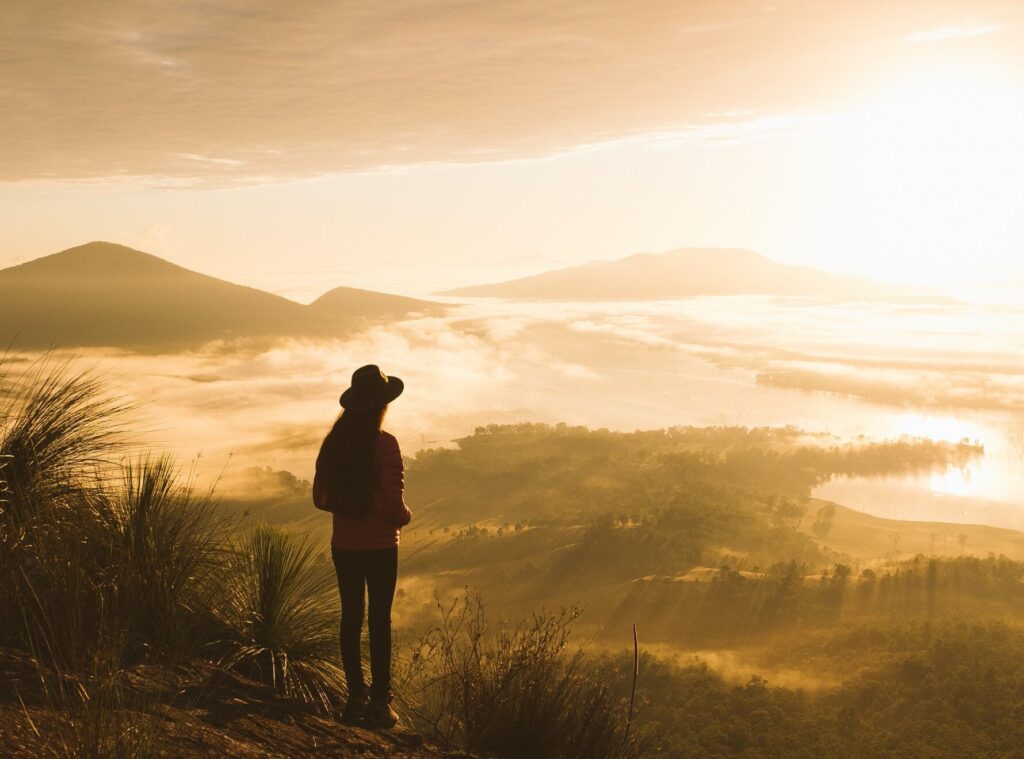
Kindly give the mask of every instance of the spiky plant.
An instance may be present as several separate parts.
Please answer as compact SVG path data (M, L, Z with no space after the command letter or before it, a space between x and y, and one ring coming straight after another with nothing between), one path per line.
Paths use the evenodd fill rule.
M90 370L78 371L69 363L42 358L23 374L13 379L10 374L4 374L5 385L0 395L0 474L5 492L5 518L16 526L29 527L35 518L53 518L55 514L43 515L39 510L52 510L75 504L83 492L93 492L98 484L97 474L114 462L125 444L128 425L134 406L111 394L104 380Z
M179 486L173 465L167 458L129 461L118 486L119 460L124 453L132 405L115 397L98 375L74 370L71 364L45 358L16 373L22 366L0 357L0 643L18 646L34 657L47 704L59 717L49 734L49 750L56 756L144 756L152 751L154 722L125 687L124 667L150 649L171 650L182 638L182 621L193 621L215 602L206 590L220 537L212 521L209 498L194 496L187 484Z
M100 599L105 580L97 571L96 512L103 475L125 443L126 424L132 407L110 395L104 382L90 371L74 371L70 364L43 358L18 376L0 361L0 373L4 383L0 397L0 567L0 637L27 645L43 655L66 664L80 655L88 641L95 639L96 623L109 606Z
M222 583L224 524L215 512L211 493L197 493L189 480L183 479L173 459L166 455L157 457L143 456L123 464L121 488L103 502L100 514L110 554L108 571L122 612L122 627L130 632L133 644L153 647L164 655L199 654L205 642L212 640L217 632L211 610Z
M344 676L339 664L338 629L338 604L335 581L325 562L318 560L318 550L310 540L268 525L257 525L237 540L230 560L231 570L227 573L228 595L223 618L233 632L230 648L221 663L272 685L279 693L294 697L328 711L338 704Z

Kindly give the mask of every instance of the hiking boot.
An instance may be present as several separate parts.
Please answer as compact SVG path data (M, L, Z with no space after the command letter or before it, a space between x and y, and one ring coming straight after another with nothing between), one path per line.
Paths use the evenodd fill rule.
M367 694L350 694L347 700L340 720L345 724L352 725L357 724L362 721L367 712L369 700Z
M398 715L393 709L390 704L390 698L384 699L375 699L370 700L365 712L365 722L368 727L382 728L387 729L394 727L398 720Z

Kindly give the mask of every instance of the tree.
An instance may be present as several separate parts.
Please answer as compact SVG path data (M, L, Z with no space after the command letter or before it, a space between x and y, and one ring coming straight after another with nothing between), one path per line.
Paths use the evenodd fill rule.
M827 503L817 511L815 521L811 524L811 529L815 536L820 540L827 536L831 529L836 510L835 504L831 503Z

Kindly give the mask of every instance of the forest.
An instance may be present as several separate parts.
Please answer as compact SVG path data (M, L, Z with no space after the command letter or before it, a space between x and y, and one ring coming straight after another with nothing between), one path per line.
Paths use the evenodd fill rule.
M975 444L906 439L846 446L796 429L684 428L624 433L543 424L483 427L451 449L422 452L407 462L410 501L423 505L417 542L408 551L404 571L453 592L467 585L479 589L494 616L518 619L538 608L577 607L573 632L590 653L587 666L594 677L628 698L633 660L628 648L630 626L636 623L641 642L636 726L646 752L674 756L1011 756L1021 743L1024 712L1024 535L977 526L876 520L887 538L867 537L871 517L810 497L815 486L838 474L874 476L957 467L982 452ZM856 558L828 547L841 534L845 545L866 536ZM901 549L913 543L929 546L923 554ZM990 551L994 547L1016 553L1011 557Z

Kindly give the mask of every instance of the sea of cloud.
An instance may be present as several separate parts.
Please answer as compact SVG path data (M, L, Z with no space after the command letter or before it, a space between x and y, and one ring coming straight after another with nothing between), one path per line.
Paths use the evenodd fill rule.
M844 439L908 435L981 440L987 456L975 478L987 491L971 494L1011 503L1024 486L1017 471L1024 456L1024 362L1019 359L1024 310L952 303L874 304L746 297L642 303L514 303L480 300L453 308L446 316L413 319L376 327L333 341L287 340L265 345L218 343L175 355L147 356L92 350L60 355L103 374L113 391L142 404L135 427L138 445L175 452L184 462L197 460L200 477L228 476L256 466L310 478L318 444L340 410L337 400L356 367L371 362L404 379L407 392L390 407L386 426L397 434L407 455L421 448L450 444L479 425L526 421L575 424L626 430L683 425L792 425Z

